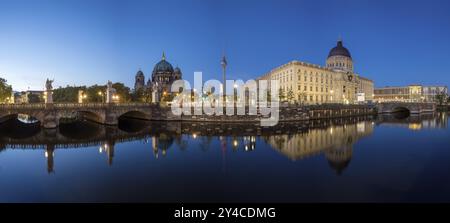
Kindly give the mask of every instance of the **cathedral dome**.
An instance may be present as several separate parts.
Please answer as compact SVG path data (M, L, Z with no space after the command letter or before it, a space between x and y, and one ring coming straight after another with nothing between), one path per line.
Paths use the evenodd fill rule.
M332 57L333 56L343 56L351 58L351 55L348 49L344 47L343 48L343 44L341 40L340 39L337 43L337 46L331 49L329 53L328 58Z
M156 64L153 70L153 73L173 73L174 71L174 70L171 64L168 62L167 62L164 54L163 52L162 60Z

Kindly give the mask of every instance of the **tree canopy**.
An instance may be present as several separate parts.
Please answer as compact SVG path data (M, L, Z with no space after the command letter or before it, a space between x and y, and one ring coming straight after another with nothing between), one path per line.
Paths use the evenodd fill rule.
M12 86L7 84L7 80L3 78L0 78L0 103L6 102L11 97L12 93Z

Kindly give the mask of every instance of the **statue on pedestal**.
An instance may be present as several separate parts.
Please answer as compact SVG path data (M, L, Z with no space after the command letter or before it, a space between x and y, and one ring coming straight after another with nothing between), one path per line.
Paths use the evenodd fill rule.
M152 103L160 102L158 101L160 100L159 97L158 92L159 88L158 86L158 82L154 82L156 83L152 84L152 90L151 88L152 98Z
M107 85L106 94L106 103L113 103L113 97L116 92L116 90L111 86L113 85L111 81L108 81Z
M49 80L47 77L45 88L46 86L45 95L45 103L47 104L51 104L53 103L52 94L52 88L53 90L52 82L53 84L54 80Z

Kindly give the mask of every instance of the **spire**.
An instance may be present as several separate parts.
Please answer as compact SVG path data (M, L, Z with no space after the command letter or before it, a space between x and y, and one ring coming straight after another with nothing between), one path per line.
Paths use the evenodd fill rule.
M163 50L162 59L162 60L166 60L165 52Z
M339 35L337 43L337 46L341 46L342 48L343 44L342 37L343 36Z

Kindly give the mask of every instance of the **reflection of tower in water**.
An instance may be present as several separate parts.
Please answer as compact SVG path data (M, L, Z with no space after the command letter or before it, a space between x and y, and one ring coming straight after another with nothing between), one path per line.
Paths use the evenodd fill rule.
M226 152L227 142L227 138L222 136L221 137L220 135L219 140L221 144L222 158L222 171L225 172L226 170Z

